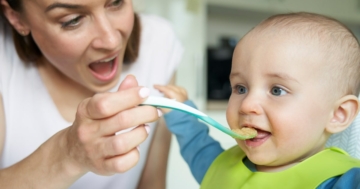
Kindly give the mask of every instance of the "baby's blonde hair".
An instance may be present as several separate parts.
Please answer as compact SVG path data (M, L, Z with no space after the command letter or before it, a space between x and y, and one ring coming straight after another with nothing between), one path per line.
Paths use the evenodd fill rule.
M267 32L271 32L273 29L277 34L282 34L289 35L293 34L301 37L305 37L313 42L315 42L320 45L326 56L326 62L331 68L330 81L338 87L332 90L339 92L343 95L352 94L358 96L360 91L360 46L357 39L350 29L340 22L332 18L317 14L311 13L300 12L298 13L280 14L270 17L262 22L252 30Z

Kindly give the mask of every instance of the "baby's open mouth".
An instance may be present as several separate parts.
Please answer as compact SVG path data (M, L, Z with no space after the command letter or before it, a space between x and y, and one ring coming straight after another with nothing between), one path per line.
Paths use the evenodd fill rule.
M232 131L233 131L239 134L239 135L252 137L256 137L257 135L257 130L254 128L244 127L240 129L232 129Z
M270 132L259 129L256 129L257 133L257 135L253 138L248 140L250 140L254 142L260 141L269 137L270 135L271 137L271 133Z

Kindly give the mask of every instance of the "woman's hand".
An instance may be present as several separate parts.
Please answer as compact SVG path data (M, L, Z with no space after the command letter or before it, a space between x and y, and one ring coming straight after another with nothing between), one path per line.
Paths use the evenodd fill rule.
M154 85L154 88L158 90L162 93L163 93L165 97L176 100L176 101L183 102L189 99L188 98L188 97L186 89L182 87L174 85L165 85L167 86L159 85ZM163 112L166 113L170 112L172 110L168 109L162 109Z
M67 136L66 144L68 151L68 155L85 171L91 171L97 174L104 175L109 175L124 172L135 166L139 159L139 153L136 147L140 144L147 138L148 134L149 128L145 123L156 121L160 115L156 108L149 106L138 106L149 94L149 89L143 87L139 87L136 80L133 76L128 76L120 86L118 91L114 93L103 93L97 94L92 97L85 100L78 106L75 122L66 132ZM116 135L117 132L134 126L138 126L130 131Z

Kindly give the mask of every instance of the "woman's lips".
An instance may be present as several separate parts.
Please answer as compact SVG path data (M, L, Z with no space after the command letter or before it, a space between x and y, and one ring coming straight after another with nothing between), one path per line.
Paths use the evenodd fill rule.
M108 81L112 80L116 75L116 73L118 65L118 56L112 59L109 59L93 63L92 62L89 66L90 70L94 77L101 81L105 82Z
M257 131L257 136L251 139L245 140L245 142L246 146L251 147L255 147L259 146L265 142L271 135L271 133L269 132L258 129L256 129Z

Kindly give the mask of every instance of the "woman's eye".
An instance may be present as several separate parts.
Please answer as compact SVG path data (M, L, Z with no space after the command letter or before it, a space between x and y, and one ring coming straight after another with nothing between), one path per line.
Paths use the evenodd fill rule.
M110 5L112 7L120 7L122 4L124 0L117 0L113 1Z
M66 22L64 22L60 25L62 25L62 28L71 28L75 27L79 25L80 21L82 18L82 16L79 16L75 17L76 18L70 20Z
M281 96L287 94L287 92L283 89L279 87L273 87L271 90L271 94L272 94L276 96Z
M234 88L235 92L238 94L243 94L247 93L247 88L241 85L236 85Z

